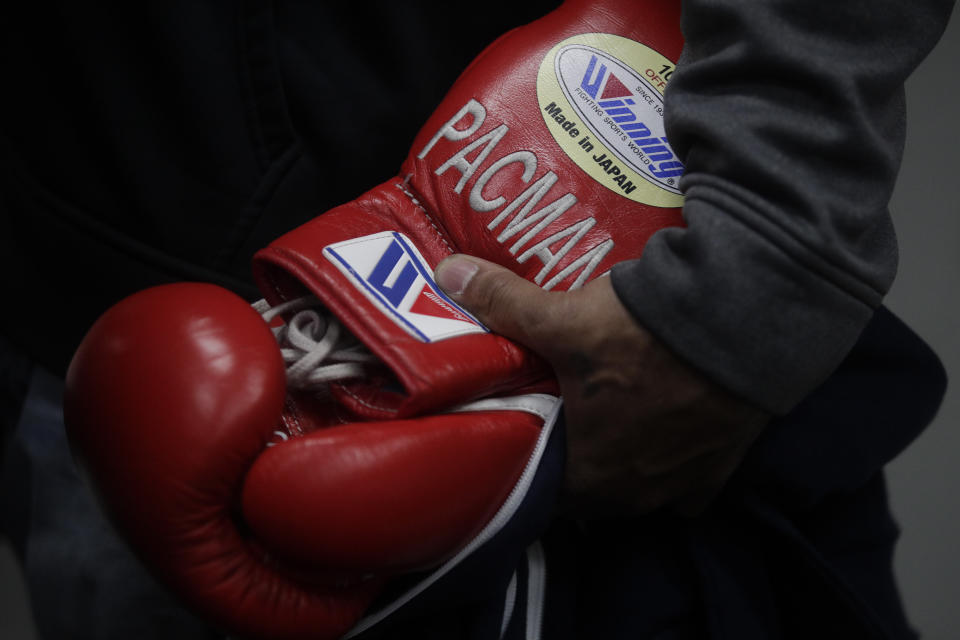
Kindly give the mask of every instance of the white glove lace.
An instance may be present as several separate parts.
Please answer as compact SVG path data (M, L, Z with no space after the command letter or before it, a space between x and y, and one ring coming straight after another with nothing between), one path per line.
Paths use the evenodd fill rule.
M377 358L363 345L347 332L331 313L325 309L314 296L309 295L284 302L272 307L264 300L257 301L252 306L269 325L277 315L292 313L287 323L279 327L272 327L285 363L288 385L296 389L317 389L325 387L331 382L366 376L365 364L376 362Z

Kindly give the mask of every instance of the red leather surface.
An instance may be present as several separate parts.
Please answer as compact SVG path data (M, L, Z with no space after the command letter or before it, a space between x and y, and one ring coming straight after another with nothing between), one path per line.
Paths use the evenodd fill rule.
M542 427L541 418L515 411L472 412L387 422L357 423L340 405L286 389L284 368L274 336L258 314L232 293L208 284L175 284L142 291L113 307L90 329L68 371L65 416L71 445L119 530L150 569L202 616L244 636L271 638L334 638L346 632L370 605L388 574L436 565L465 545L500 507L521 473ZM274 432L283 426L291 439L279 442Z
M243 494L243 513L251 527L270 550L296 566L362 572L394 573L431 567L453 555L478 533L502 504L522 472L542 425L540 418L513 410L433 416L409 420L359 423L330 428L276 445L259 457L248 474Z
M543 265L532 259L522 266L509 251L512 242L500 243L495 239L502 226L490 231L486 226L500 210L478 215L466 202L470 185L493 160L515 150L531 150L540 160L535 178L552 169L560 178L543 203L568 192L576 196L578 213L573 220L593 216L598 223L581 242L590 247L611 237L616 244L595 272L599 275L620 261L639 257L648 238L662 227L683 225L680 207L661 208L629 201L587 176L556 143L545 123L537 97L536 77L542 60L556 44L572 36L585 33L616 34L644 44L676 62L684 44L680 30L680 1L638 3L630 0L569 1L547 16L507 34L486 50L466 69L414 140L411 154L403 165L402 175L412 175L409 185L419 200L437 212L454 245L509 268L531 280ZM462 174L452 169L438 176L436 169L465 144L451 141L441 138L422 161L416 155L470 98L479 101L487 111L486 120L471 140L507 123L509 132L459 194L454 190ZM487 191L504 195L509 202L530 184L521 182L514 176L488 184ZM537 234L531 244L569 225L571 220L562 216ZM570 285L566 280L555 288L561 290ZM571 254L556 270L575 258Z
M205 618L252 636L334 638L345 632L366 609L380 585L376 580L343 588L301 584L278 572L239 531L233 509L246 471L261 452L279 421L285 394L284 370L274 338L262 320L241 298L211 285L177 284L146 290L124 300L101 317L84 339L68 371L64 409L71 445L98 490L113 521L144 562Z
M323 247L333 243L386 230L401 231L416 241L418 248L432 267L452 252L428 217L400 191L393 181L376 187L356 201L337 208L288 233L257 254L254 265L258 283L265 296L274 303L311 291L362 341L389 367L394 377L402 386L403 392L386 390L381 380L359 380L339 385L338 398L356 413L369 418L392 418L419 415L478 398L517 388L547 375L540 360L511 341L494 334L472 334L426 344L411 335L371 303L321 253Z
M308 288L389 366L403 391L385 392L382 385L359 381L341 386L340 399L358 413L378 418L411 416L507 390L549 376L542 363L525 349L492 334L471 334L425 344L411 336L380 311L320 254L330 243L386 230L400 230L412 239L432 267L452 252L468 253L499 263L532 280L545 265L535 257L521 264L510 249L516 239L504 242L497 239L507 221L489 230L488 225L504 207L482 214L471 208L467 196L481 173L496 159L515 151L531 151L538 159L537 171L527 183L519 180L520 164L498 171L483 192L502 195L508 203L549 170L560 177L537 207L541 208L569 192L578 202L568 211L541 229L525 244L530 246L592 216L596 223L577 243L587 249L613 239L613 246L593 272L595 278L620 261L639 257L648 238L662 227L682 225L681 208L653 206L632 201L600 184L570 159L548 130L537 97L537 73L548 52L563 39L582 33L616 34L643 43L675 62L683 45L679 25L680 2L576 1L527 26L512 31L483 52L462 75L416 138L400 177L376 187L353 202L322 215L273 242L256 256L253 270L266 297L273 302L296 296ZM450 168L437 175L439 167L468 143L503 124L510 130L458 193L462 172ZM477 100L487 110L484 124L465 141L439 139L422 160L417 157L446 123L470 100ZM572 250L550 272L556 274L583 254ZM572 285L576 272L553 287L560 291Z

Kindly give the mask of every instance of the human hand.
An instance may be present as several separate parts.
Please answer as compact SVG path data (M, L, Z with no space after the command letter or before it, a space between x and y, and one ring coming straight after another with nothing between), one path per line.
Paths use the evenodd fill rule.
M573 516L638 515L664 507L690 517L702 511L724 485L770 417L766 412L729 393L677 358L634 320L618 299L609 278L600 278L573 292L549 292L493 263L467 256L451 256L438 265L435 278L442 289L494 331L528 346L552 364L565 402L568 455L565 479L568 509Z

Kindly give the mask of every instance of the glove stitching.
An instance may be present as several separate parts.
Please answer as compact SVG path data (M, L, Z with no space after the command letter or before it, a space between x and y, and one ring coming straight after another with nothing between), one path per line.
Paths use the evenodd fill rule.
M288 397L285 403L287 411L286 417L289 421L285 419L284 422L287 429L292 435L297 435L302 436L306 433L301 420L301 416L298 405L289 397Z
M429 223L432 226L438 237L451 254L457 253L446 240L440 226L436 224L432 217L426 209L415 196L415 195L406 188L403 183L398 182L393 185L407 196L414 206L422 212Z
M384 406L380 406L372 403L360 397L348 387L343 385L338 385L339 388L347 395L358 403L366 408L391 414L397 414L400 409Z

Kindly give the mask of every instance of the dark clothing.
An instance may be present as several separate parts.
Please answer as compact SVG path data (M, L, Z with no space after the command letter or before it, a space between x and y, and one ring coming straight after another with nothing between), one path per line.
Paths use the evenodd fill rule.
M457 4L441 7L405 3L221 2L166 2L90 4L13 2L0 8L0 64L8 91L0 104L0 275L4 294L30 310L30 321L5 316L0 331L55 373L62 373L83 333L107 307L135 291L163 282L197 279L221 284L252 298L257 297L249 274L252 253L283 233L396 174L414 135L468 61L499 34L547 12L554 2L502 3L502 9L479 12Z

